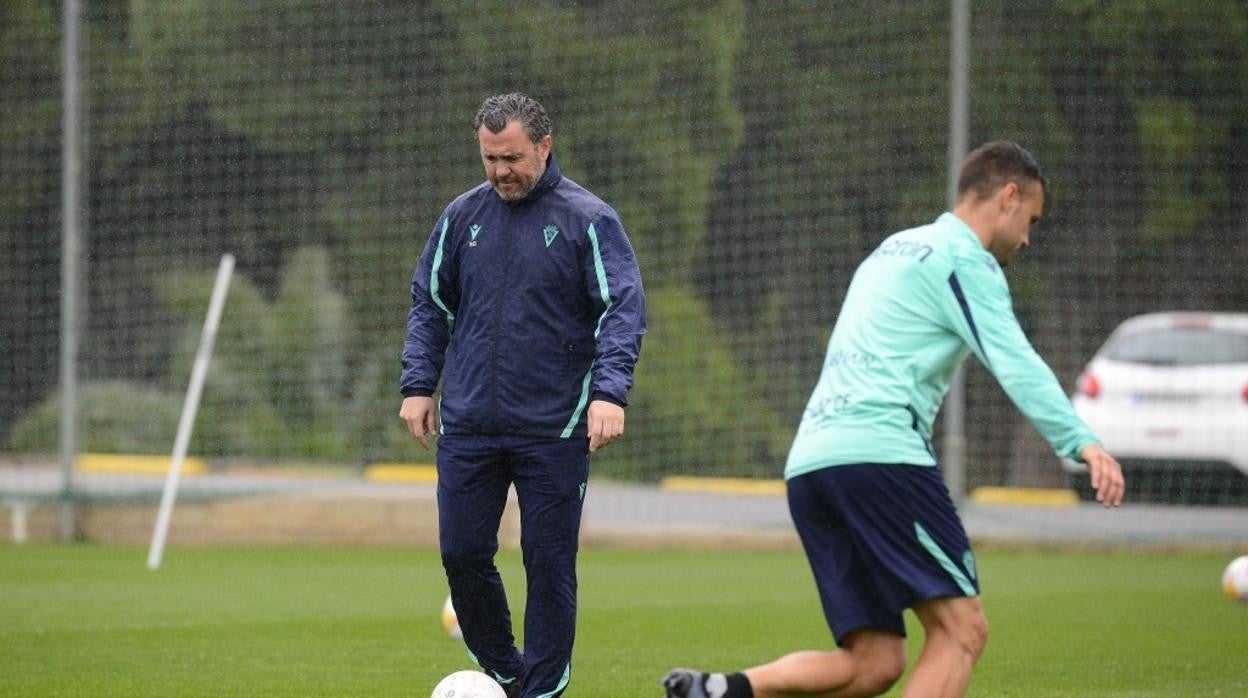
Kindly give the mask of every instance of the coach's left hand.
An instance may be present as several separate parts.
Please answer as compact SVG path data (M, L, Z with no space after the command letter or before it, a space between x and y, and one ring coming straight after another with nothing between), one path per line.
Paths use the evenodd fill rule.
M623 408L605 400L596 400L591 402L588 408L587 421L589 441L589 449L591 453L615 440L623 433L624 429L625 416Z

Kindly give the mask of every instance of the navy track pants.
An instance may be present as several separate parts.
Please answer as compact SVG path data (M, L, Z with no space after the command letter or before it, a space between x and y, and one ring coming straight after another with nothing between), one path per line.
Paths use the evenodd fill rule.
M467 648L479 665L512 691L519 685L522 698L545 698L561 695L570 681L577 598L576 562L581 517L589 467L588 440L584 438L560 439L488 435L444 435L439 437L437 459L440 550L453 601ZM521 515L521 543L527 588L523 653L516 648L504 585L493 559L498 549L498 531L509 488L514 483Z

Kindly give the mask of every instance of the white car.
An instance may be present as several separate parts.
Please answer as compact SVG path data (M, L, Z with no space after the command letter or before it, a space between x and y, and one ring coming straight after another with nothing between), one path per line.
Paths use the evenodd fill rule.
M1129 501L1176 501L1181 503L1248 505L1248 313L1164 312L1132 317L1118 326L1081 374L1072 402L1076 412L1123 465ZM1086 497L1090 495L1086 466L1069 460L1061 461L1069 484Z

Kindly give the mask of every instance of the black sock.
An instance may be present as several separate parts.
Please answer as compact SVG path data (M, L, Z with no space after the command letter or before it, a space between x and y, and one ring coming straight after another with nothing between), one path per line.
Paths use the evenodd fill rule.
M702 690L711 698L754 698L752 687L743 672L730 674L708 673L701 676Z
M754 694L750 682L744 673L740 672L726 675L727 683L727 690L724 695L724 698L754 698Z

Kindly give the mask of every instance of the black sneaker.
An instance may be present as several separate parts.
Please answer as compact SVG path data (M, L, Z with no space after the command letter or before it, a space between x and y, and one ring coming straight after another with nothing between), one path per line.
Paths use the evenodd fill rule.
M661 684L666 690L666 698L707 698L707 694L704 689L702 683L703 673L695 670L678 668L672 670L661 680Z

